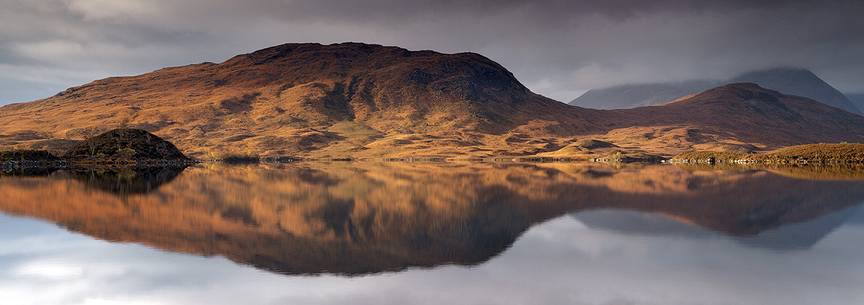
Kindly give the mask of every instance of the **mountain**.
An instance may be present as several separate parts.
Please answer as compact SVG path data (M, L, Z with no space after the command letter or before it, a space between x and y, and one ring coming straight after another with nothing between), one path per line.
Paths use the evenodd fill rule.
M613 151L619 151L665 155L673 151L701 150L722 151L753 151L806 143L833 142L862 142L864 138L864 117L857 115L805 98L787 95L749 83L736 83L710 89L661 106L652 106L629 109L609 110L602 112L609 115L604 133L584 136L607 142L618 146ZM538 154L547 157L569 157L582 154L589 156L610 152L606 151L597 152L580 146L579 141L573 141L562 148Z
M863 111L864 111L864 93L856 93L848 94L849 93L845 94L854 105L859 109Z
M222 63L206 63L167 68L136 76L108 78L66 90L50 98L0 107L0 147L63 151L92 136L117 128L143 129L176 145L183 153L194 157L248 155L340 158L389 157L393 158L523 156L574 150L572 146L593 139L607 141L617 149L671 155L701 145L741 145L749 142L760 148L828 141L864 141L864 118L802 98L788 96L751 85L736 85L713 89L675 105L608 111L569 106L531 92L503 67L485 57L471 53L446 54L430 51L409 51L402 48L354 43L334 44L286 44L234 57Z
M599 89L592 89L568 103L571 105L595 109L622 109L646 106L662 105L667 102L720 85L720 82L707 80L695 80L691 81L666 83L631 84Z
M835 142L849 141L856 142L862 140L864 128L858 125L864 123L864 117L822 104L813 100L784 94L750 83L737 83L710 89L688 98L680 99L664 106L629 109L616 111L639 121L638 125L664 125L685 124L699 129L697 133L689 135L695 137L710 135L731 140L735 139L750 143L762 143L774 146L785 146L789 143L814 141Z
M609 88L590 90L581 96L573 100L568 104L597 109L614 109L631 108L643 106L659 105L727 83L754 83L766 88L776 90L791 95L806 97L849 112L861 114L862 110L836 89L809 70L797 68L775 68L748 72L726 80L720 81L698 80L674 83L658 83L614 86Z
M751 72L740 75L730 80L733 82L750 82L759 84L764 87L779 91L787 94L800 96L810 98L831 106L848 111L848 112L862 114L861 110L852 103L847 97L809 70L797 68L776 68L772 69Z
M138 128L153 132L198 155L210 151L249 152L279 154L318 150L335 144L339 151L365 151L364 145L378 140L378 145L403 146L416 142L426 145L437 143L439 138L470 143L478 142L481 134L498 134L525 125L533 136L568 134L578 131L599 130L588 110L581 117L566 106L531 92L513 77L511 73L493 61L473 53L445 54L429 51L409 51L401 48L352 43L330 45L308 44L286 44L234 57L220 64L206 63L163 69L137 76L108 78L70 89L50 98L0 108L0 132L8 138L20 138L46 148L71 144L66 142L44 142L54 139L79 140L117 127Z

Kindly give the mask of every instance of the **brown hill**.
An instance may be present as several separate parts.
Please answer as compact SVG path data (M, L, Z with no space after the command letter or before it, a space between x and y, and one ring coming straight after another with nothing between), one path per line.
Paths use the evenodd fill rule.
M690 97L679 100L664 106L646 107L615 111L629 119L636 126L683 126L687 128L682 134L683 144L724 143L735 144L752 143L763 148L770 148L798 144L821 142L861 142L864 138L864 117L822 104L806 98L787 95L749 83L738 83L714 88Z
M624 150L642 150L669 155L698 147L693 145L740 145L750 141L761 147L841 140L864 141L864 118L851 116L805 99L790 97L753 86L733 85L711 90L673 105L614 111L602 111L569 106L530 92L509 71L483 56L470 53L448 54L355 43L331 44L286 44L238 56L220 64L208 63L162 69L138 76L109 78L66 90L56 96L33 102L0 107L0 145L19 148L58 149L74 145L75 141L115 128L138 128L147 130L177 145L183 151L198 157L213 154L295 155L305 157L346 157L471 156L530 155L555 152L588 139L602 139Z

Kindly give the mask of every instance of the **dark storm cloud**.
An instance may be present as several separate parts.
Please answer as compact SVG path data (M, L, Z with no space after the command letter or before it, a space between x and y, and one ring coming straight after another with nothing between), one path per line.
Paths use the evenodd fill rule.
M0 101L15 101L47 96L72 85L111 75L140 73L168 65L224 60L232 55L286 42L323 42L358 41L448 52L476 51L500 62L536 92L565 101L590 88L626 83L726 77L742 71L779 65L811 68L834 85L848 91L864 91L864 63L859 56L864 53L864 1L693 1L673 0L651 1L528 1L456 0L428 1L384 0L350 1L290 0L234 1L224 0L58 0L48 1L0 0L0 88L17 88L0 91Z

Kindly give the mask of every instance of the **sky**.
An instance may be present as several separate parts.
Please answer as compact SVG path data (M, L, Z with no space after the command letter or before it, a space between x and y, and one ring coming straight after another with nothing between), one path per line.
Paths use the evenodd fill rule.
M511 0L379 0L352 1L292 0L0 0L0 104L45 98L67 88L110 76L142 74L162 67L203 62L221 62L235 55L289 42L332 43L350 41L400 46L412 50L429 49L447 53L478 52L502 64L533 91L561 101L569 101L589 89L624 84L711 78L720 79L751 70L781 66L809 68L843 92L864 92L864 0L821 1L739 0L724 1L668 0L612 0L606 1L570 0L517 1Z

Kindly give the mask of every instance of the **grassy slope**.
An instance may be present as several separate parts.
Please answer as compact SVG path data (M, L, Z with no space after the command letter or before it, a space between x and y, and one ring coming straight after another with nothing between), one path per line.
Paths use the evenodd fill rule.
M811 144L792 146L761 153L722 152L704 151L690 151L678 155L673 158L673 162L702 163L754 163L791 164L814 163L828 164L849 163L864 163L864 144L853 143L823 144Z

